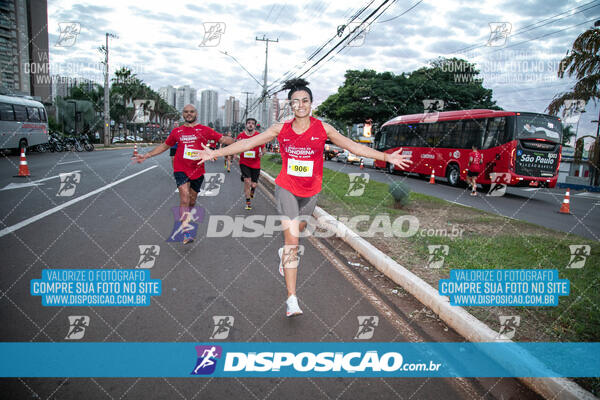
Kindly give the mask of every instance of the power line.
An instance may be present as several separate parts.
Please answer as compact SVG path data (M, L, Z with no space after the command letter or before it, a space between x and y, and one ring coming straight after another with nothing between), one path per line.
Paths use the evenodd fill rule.
M387 20L378 22L379 23L385 23L391 21L400 17L411 11L411 10L419 5L424 0L420 0L411 7L400 14Z
M300 64L304 65L309 62L314 58L330 43L337 37L340 37L336 34L316 50L309 56L307 60ZM372 4L373 4L375 0L370 0L368 4L359 9L355 14L351 16L349 21L345 25L352 23L357 18ZM292 69L285 73L279 78L271 83L270 87L274 86L276 83L286 79L294 73Z
M291 69L269 85L267 89L268 89L267 96L273 93L273 87L279 82L283 80L287 79L294 74L294 69ZM315 57L330 43L338 36L336 34L319 48L312 53L307 60L303 62L300 68ZM355 12L350 18L346 25L351 23L363 13L375 0L370 0L367 4ZM252 106L251 111L261 102L262 96L255 100ZM339 43L341 43L347 38L345 38Z
M318 60L309 68L298 76L301 77L307 73L341 45L356 32L359 28L382 8L385 4L389 2L389 0L385 0L370 14L367 17L360 25L355 28L350 32L336 45L331 49L323 56ZM362 32L364 31L364 27L361 31Z
M497 52L503 50L507 48L516 46L529 42L536 40L562 32L582 25L587 24L596 20L597 20L597 18L593 18L582 23L570 26L566 28L561 29L538 37L527 40L511 45L495 50L494 52Z
M547 25L548 24L540 25L540 26L525 30L525 29L541 23L570 12L577 9L587 6L598 1L599 0L595 0L577 7L572 8L563 12L552 16L537 22L525 26L521 28L511 35L511 37L517 36L528 31ZM476 49L476 48L487 47L485 43L482 45L471 45L454 51L448 54L453 54L462 53ZM549 22L549 23L553 23L560 20L579 13L600 5L599 3L595 5L562 18L557 19Z

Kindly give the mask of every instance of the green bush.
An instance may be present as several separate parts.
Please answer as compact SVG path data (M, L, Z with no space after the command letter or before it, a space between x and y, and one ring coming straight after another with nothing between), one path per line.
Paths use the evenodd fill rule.
M273 162L273 163L281 165L282 163L282 159L280 154L271 154L267 156L269 161Z
M397 180L396 182L389 184L389 192L393 197L395 201L395 208L402 208L409 203L409 196L411 191L409 187L405 184Z

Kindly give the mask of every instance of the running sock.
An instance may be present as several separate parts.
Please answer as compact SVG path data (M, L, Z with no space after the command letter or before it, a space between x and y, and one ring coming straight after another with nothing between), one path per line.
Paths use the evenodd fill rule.
M255 191L255 187L253 187L252 186L251 191L250 195L252 199L254 196Z

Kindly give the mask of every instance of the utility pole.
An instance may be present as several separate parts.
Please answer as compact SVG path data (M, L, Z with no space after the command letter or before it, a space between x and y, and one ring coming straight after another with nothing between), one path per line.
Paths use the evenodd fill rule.
M113 38L118 38L115 34L106 33L106 45L100 48L105 54L105 73L104 96L104 146L107 147L110 145L110 110L109 87L109 49L108 45L109 41L109 36Z
M244 117L244 124L245 122L245 121L248 117L248 104L249 94L253 94L253 92L242 92L242 94L246 94L246 103Z
M262 121L264 125L268 126L269 123L268 118L267 89L267 82L268 60L268 48L269 42L277 43L278 39L274 40L266 38L263 34L262 40L256 37L256 41L262 41L266 42L265 61L265 66L263 84L262 100L263 104L263 118L266 118L266 121Z

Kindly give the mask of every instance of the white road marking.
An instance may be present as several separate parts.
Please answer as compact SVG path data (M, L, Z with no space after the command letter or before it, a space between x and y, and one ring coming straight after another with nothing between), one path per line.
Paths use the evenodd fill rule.
M59 175L57 175L41 179L34 181L22 183L11 183L0 190L0 191L7 190L15 189L40 185L40 181L41 182L49 180L60 177L60 173ZM79 172L81 172L82 171L78 170L75 171L63 173L66 174L71 174Z
M83 162L83 160L76 160L72 161L69 161L55 164L57 165L61 165L68 164L72 163Z
M586 198L595 199L600 199L600 193L589 193L583 192L585 193L579 193L574 195L574 196Z
M19 229L57 212L69 206L85 199L108 189L141 174L157 167L156 165L114 182L106 185L86 194L66 202L46 211L36 215L4 229L0 231L0 237L7 235Z

